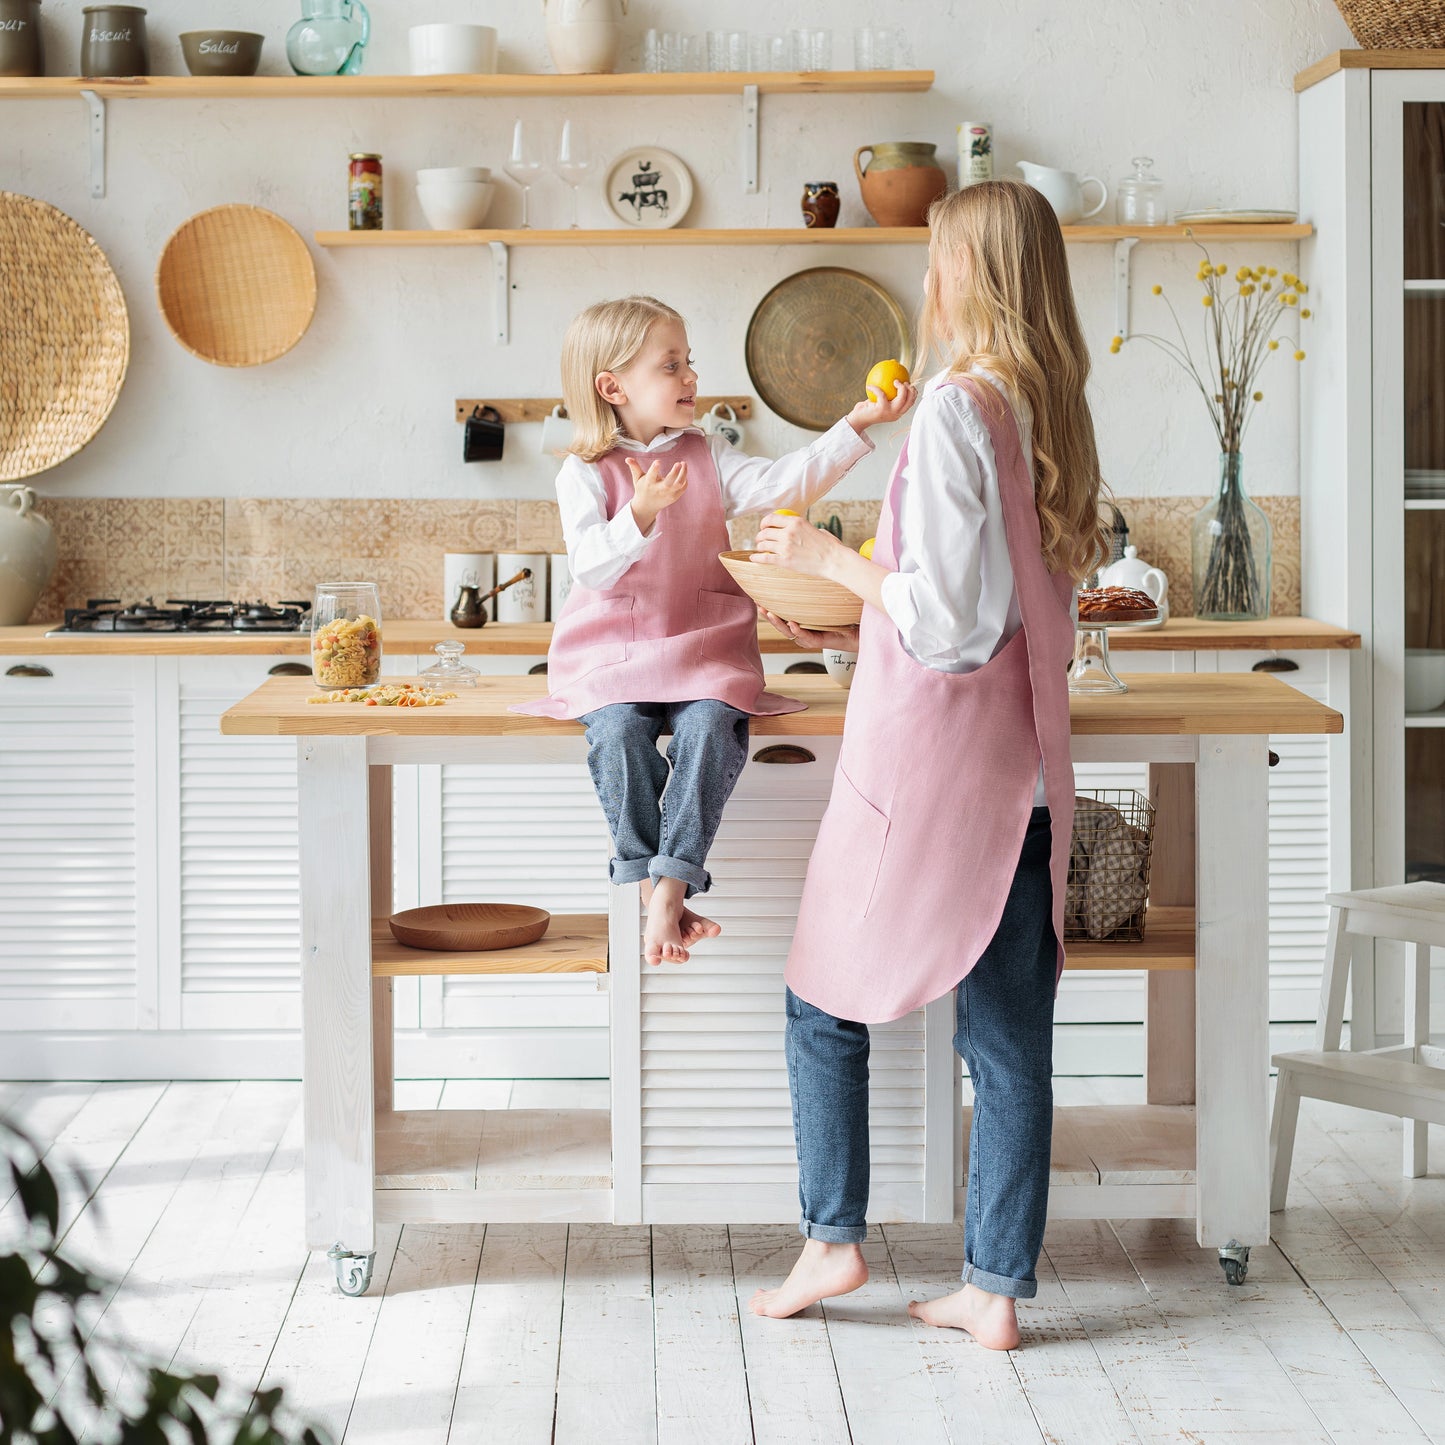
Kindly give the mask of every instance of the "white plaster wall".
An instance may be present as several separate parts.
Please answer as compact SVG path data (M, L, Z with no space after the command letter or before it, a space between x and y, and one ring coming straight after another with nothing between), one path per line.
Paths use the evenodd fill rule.
M633 0L629 48L636 67L643 29L725 25L767 32L826 19L835 28L837 66L851 64L851 26L888 16L909 31L917 63L938 70L929 95L764 97L761 193L743 196L738 173L739 103L724 98L542 102L435 100L119 102L110 105L109 194L89 199L84 111L78 101L0 102L0 188L40 196L73 216L96 237L117 270L131 310L132 361L114 416L84 453L35 480L42 491L68 495L195 496L549 497L552 469L537 451L538 427L513 427L503 463L464 466L451 406L456 396L556 394L559 336L573 313L594 300L639 289L657 293L688 315L704 392L750 392L742 346L751 309L776 280L811 265L840 264L876 277L911 311L922 280L923 252L909 248L514 250L511 346L491 346L489 268L486 250L329 252L313 246L320 288L317 316L305 339L280 362L240 371L205 365L174 343L155 307L152 273L167 236L191 214L219 203L248 202L274 209L303 233L345 227L347 153L374 149L385 156L387 226L422 227L410 180L417 166L482 162L499 171L515 116L556 130L564 114L583 122L603 155L645 139L680 153L698 183L688 226L795 225L802 180L835 178L842 182L844 226L866 221L849 169L854 148L875 139L934 139L951 166L956 122L976 118L993 124L998 175L1024 158L1118 179L1136 153L1152 154L1175 208L1209 205L1293 206L1296 196L1295 72L1351 39L1329 0L1032 0L896 0L886 8L858 0L819 5L741 0L722 6ZM1083 320L1095 349L1094 405L1106 475L1120 495L1196 494L1213 487L1216 448L1204 411L1181 376L1141 344L1109 357L1113 318L1110 246L1073 246L1070 253ZM540 2L375 0L368 72L406 71L406 26L426 20L471 20L499 26L505 70L548 70ZM265 31L264 73L285 73L284 32L300 12L293 0L152 0L148 20L155 73L185 73L176 33L209 24ZM1298 492L1294 365L1276 355L1262 383L1270 396L1248 441L1248 479L1258 493ZM1196 311L1191 248L1137 247L1135 328L1164 317L1148 286L1162 280ZM82 0L44 0L50 73L77 72ZM749 448L777 452L810 436L767 416L749 428ZM537 224L566 224L566 188L549 176L534 192ZM1294 246L1221 246L1218 259L1292 265ZM886 456L854 471L839 496L879 495ZM519 220L520 195L507 186L490 219L502 226ZM600 193L584 197L583 225L608 223Z

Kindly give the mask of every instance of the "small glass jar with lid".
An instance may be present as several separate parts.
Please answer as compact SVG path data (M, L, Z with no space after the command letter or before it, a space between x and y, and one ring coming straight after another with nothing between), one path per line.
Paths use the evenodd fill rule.
M326 690L369 687L379 681L382 653L381 612L377 584L366 582L318 583L312 609L312 658L314 679L318 687Z
M438 691L447 691L457 688L477 686L481 676L478 670L461 661L465 646L463 642L446 640L438 643L433 648L439 660L421 671L417 680L426 688Z
M1152 173L1153 158L1140 156L1133 159L1134 172L1119 181L1116 186L1116 216L1118 224L1145 227L1167 225L1164 182Z

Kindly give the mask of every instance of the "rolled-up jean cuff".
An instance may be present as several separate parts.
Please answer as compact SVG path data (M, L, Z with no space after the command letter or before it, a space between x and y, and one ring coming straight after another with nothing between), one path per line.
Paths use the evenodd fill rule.
M613 858L609 864L609 879L615 886L641 881L649 877L650 859L625 859Z
M798 1226L800 1234L807 1238L829 1243L842 1244L861 1244L866 1239L867 1231L866 1225L854 1226L828 1226L815 1224L805 1219L801 1219Z
M682 859L659 855L647 865L647 873L655 880L660 877L669 877L683 881L688 885L685 896L690 898L695 893L709 891L711 884L711 876L708 871Z
M983 1271L973 1264L966 1264L961 1273L961 1279L964 1284L971 1284L980 1289L990 1293L1017 1299L1033 1298L1037 1293L1037 1280L1022 1280Z

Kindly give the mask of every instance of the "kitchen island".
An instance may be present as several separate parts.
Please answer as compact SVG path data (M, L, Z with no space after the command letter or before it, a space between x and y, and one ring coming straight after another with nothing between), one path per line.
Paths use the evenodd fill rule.
M225 734L297 738L302 856L302 1003L307 1245L331 1250L341 1288L365 1289L377 1221L771 1222L796 1218L792 1133L782 1052L782 967L812 837L827 799L847 698L828 678L788 679L807 711L754 721L754 749L710 859L718 885L708 904L725 933L676 970L643 966L638 887L614 888L609 916L557 917L542 944L498 954L430 954L395 944L384 921L392 910L390 767L410 762L577 763L586 749L577 724L513 714L508 705L543 692L542 678L499 677L440 708L410 710L314 704L305 679L273 678L222 716ZM1265 674L1127 674L1128 694L1071 699L1075 760L1147 762L1156 823L1148 936L1142 945L1071 945L1070 967L1149 970L1148 1106L1058 1111L1051 1210L1072 1217L1194 1217L1199 1243L1217 1248L1229 1279L1242 1280L1250 1246L1268 1239L1266 926L1267 736L1340 733L1342 716ZM391 1084L391 986L398 975L484 971L589 972L610 995L610 1111L393 1111ZM873 1209L875 1220L951 1221L961 1201L963 1121L950 998L873 1031Z

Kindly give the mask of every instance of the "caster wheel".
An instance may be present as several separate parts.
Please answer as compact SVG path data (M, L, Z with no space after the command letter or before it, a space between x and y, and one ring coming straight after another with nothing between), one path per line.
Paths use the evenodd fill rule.
M364 1295L371 1284L375 1253L359 1254L346 1252L339 1243L329 1249L327 1257L332 1261L337 1287L342 1294L353 1297Z
M1219 1260L1228 1284L1232 1286L1240 1286L1245 1282L1248 1273L1249 1247L1238 1245L1232 1242L1219 1250Z

